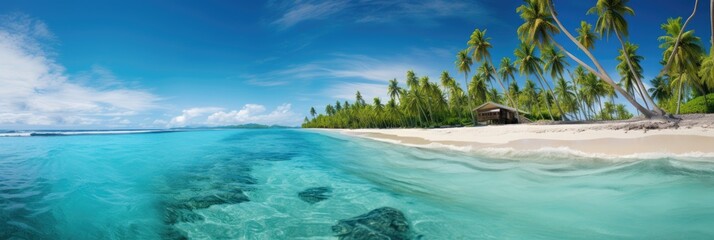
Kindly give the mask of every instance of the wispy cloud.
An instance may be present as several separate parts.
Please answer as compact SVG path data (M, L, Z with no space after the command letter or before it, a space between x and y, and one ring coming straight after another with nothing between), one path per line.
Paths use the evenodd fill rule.
M296 81L308 81L323 80L336 81L352 79L357 80L377 82L386 82L391 79L395 78L399 79L403 78L408 70L413 70L418 73L428 75L433 75L439 73L424 63L417 63L413 61L409 61L407 57L383 59L370 57L362 55L346 54L331 54L329 59L319 60L303 64L289 66L284 69L280 70L257 74L244 75L243 77L245 83L258 86L276 86L289 84Z
M154 121L154 124L159 125L164 124L168 127L199 126L221 126L252 123L266 124L270 125L275 124L289 126L297 126L301 120L296 113L291 110L291 104L283 104L276 107L273 111L267 112L265 105L255 104L246 104L239 110L227 110L223 108L211 107L199 107L182 110L182 114L174 117L170 121L160 120Z
M448 17L476 19L485 19L487 12L482 4L477 1L455 1L439 0L425 1L403 0L360 0L324 2L320 1L306 0L272 5L281 10L280 17L272 23L283 29L288 28L307 20L329 19L335 21L332 16L338 15L344 20L359 23L384 23L417 20L428 23L435 19Z
M387 93L387 88L385 84L365 83L358 83L342 82L333 85L324 90L323 94L327 96L337 99L354 101L356 92L359 91L365 100L366 101L371 102L373 98L377 97L381 99L384 104L389 97Z
M282 28L287 28L304 21L314 19L323 19L339 12L348 7L349 1L296 1L293 5L289 6L281 17L274 21L273 24L277 25Z
M0 17L0 87L0 124L11 125L86 125L99 124L105 121L110 122L114 119L106 116L120 116L133 115L156 107L160 98L144 90L126 88L115 82L119 81L105 69L94 69L96 74L83 75L78 78L68 75L62 66L53 59L53 55L46 43L54 37L44 23L24 15L15 14ZM79 82L103 82L102 86L88 86ZM120 122L125 119L116 119Z

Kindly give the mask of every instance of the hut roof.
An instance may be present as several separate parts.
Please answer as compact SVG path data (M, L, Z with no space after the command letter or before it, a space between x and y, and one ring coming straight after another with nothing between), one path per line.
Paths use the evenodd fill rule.
M528 114L530 113L519 109L517 109L489 101L475 108L474 111L480 112L491 111L489 110L500 109L505 109L509 111L513 112L517 111L524 114Z

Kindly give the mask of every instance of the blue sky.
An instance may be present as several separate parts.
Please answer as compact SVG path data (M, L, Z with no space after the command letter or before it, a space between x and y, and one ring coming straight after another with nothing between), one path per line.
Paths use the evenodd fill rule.
M192 125L223 125L253 122L271 124L298 125L312 105L321 111L327 103L353 98L355 90L360 90L367 99L386 96L386 82L394 77L403 82L406 70L412 69L419 75L429 75L435 82L443 69L462 80L453 65L456 52L466 47L466 41L475 28L487 29L493 45L494 62L505 56L511 57L518 44L515 30L523 22L514 11L521 1L444 1L371 0L339 1L58 1L7 0L0 7L0 82L0 129L63 128L158 128ZM661 53L657 39L662 33L660 26L668 17L689 16L695 1L634 0L630 3L637 15L630 18L630 40L640 45L639 53L645 56L644 67L647 80L658 72ZM568 28L574 30L582 19L594 23L595 16L584 14L596 1L575 1L557 0L555 4ZM615 68L618 42L613 38L596 43L596 55L617 79ZM703 3L689 28L705 39L709 36L708 3ZM574 49L565 39L558 38L561 43Z

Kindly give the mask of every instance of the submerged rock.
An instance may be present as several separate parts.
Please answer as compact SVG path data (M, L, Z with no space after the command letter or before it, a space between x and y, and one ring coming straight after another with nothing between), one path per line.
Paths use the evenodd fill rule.
M352 218L338 221L337 225L332 226L332 230L340 240L382 239L401 240L410 239L409 223L402 212L396 209L388 207L383 207L371 211L368 213Z
M204 220L203 216L196 213L188 209L183 208L179 207L168 207L165 212L164 222L172 225L181 222L193 222L200 221Z
M249 201L249 198L240 190L236 190L232 192L223 192L205 196L194 197L190 199L184 203L185 208L190 209L202 209L207 208L213 205L230 204L235 204Z
M328 199L332 190L330 187L316 187L314 188L309 188L303 191L298 193L298 197L302 200L311 204L312 204Z

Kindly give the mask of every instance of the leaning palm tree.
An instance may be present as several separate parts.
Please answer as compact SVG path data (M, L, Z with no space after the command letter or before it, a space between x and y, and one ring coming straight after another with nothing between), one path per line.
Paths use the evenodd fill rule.
M543 81L538 75L541 71L541 67L542 61L539 57L535 55L535 46L531 45L532 44L521 43L520 47L513 52L517 59L515 63L518 67L519 71L522 75L525 74L527 79L531 75L535 75L539 82L542 90L546 89L543 83ZM551 120L555 121L554 120L552 111L550 105L546 103L546 107L549 113Z
M487 62L491 67L489 75L493 74L498 82L503 92L507 93L508 91L504 84L502 80L498 75L493 67L494 65L491 58L489 50L492 46L490 42L490 38L485 36L486 30L475 29L467 43L472 51L472 55L474 60L478 62L485 61L484 66ZM511 99L510 95L506 94L508 98L509 102L514 103L513 99ZM518 118L518 111L516 111L516 118ZM511 106L515 107L514 105Z
M316 111L313 106L312 108L311 106L310 110L310 114L313 118L314 119L316 115Z
M456 68L457 66L458 71L464 73L464 82L466 86L469 86L468 79L468 75L471 70L471 66L473 63L472 58L468 56L468 49L460 51L457 55L457 59L455 62ZM476 121L475 117L473 113L473 106L471 105L471 101L468 101L468 105L469 111L471 115L472 124L476 126ZM471 99L469 92L467 90L467 99Z
M564 80L563 74L565 67L570 64L565 60L565 55L561 52L557 50L553 45L547 45L542 48L542 58L544 61L544 69L550 72L551 78L555 84L555 79L559 77ZM553 90L550 90L556 102L556 106L557 106L563 118L567 120L564 110L561 108L560 103L563 101L558 101L559 95L553 94ZM551 89L549 84L542 75L542 73L540 73L544 81L549 89Z
M682 92L686 82L687 85L695 84L698 80L697 71L697 66L705 50L701 46L700 38L694 35L694 30L685 31L682 35L678 34L682 31L683 26L681 21L682 17L677 18L669 18L667 22L660 27L665 31L666 35L660 37L657 39L663 43L659 47L664 49L663 58L666 59L671 55L673 57L670 69L670 75L673 84L678 84L677 111L678 115L682 98Z
M595 6L588 10L587 14L597 14L598 18L595 27L595 31L607 37L612 33L614 33L618 39L621 45L621 50L626 50L626 44L623 38L629 36L628 25L624 15L633 15L635 14L633 9L627 6L628 0L598 0ZM628 66L634 81L637 85L639 89L646 89L641 79L636 72L636 66L634 66L630 58L625 58L625 61ZM647 95L643 100L648 109L647 103L648 101L654 105L654 102L650 96L640 91L641 96Z
M644 58L636 53L636 52L639 47L640 46L627 42L624 48L619 50L620 55L615 58L620 62L616 67L619 73L622 77L620 81L623 88L631 94L634 94L636 88L646 107L649 108L648 104L643 92L645 89L640 88L636 81L643 77L643 70L640 63Z
M563 25L558 18L552 0L525 0L525 4L520 6L517 10L524 22L519 28L519 35L529 43L536 42L540 44L552 44L565 53L567 56L610 85L633 106L642 112L649 118L656 116L663 116L664 112L655 112L645 108L634 100L634 97L628 93L614 82L607 72L593 55L591 51L578 41ZM552 35L559 33L561 30L567 37L571 41L591 60L595 67L590 66L568 51L560 44L552 38ZM539 33L537 34L520 34L521 33Z

